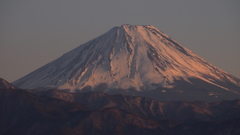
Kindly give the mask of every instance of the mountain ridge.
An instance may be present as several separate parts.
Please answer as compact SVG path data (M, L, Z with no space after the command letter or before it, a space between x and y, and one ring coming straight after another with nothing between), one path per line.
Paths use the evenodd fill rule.
M16 89L17 87L7 81L2 78L0 78L0 89Z
M36 90L10 89L0 89L0 134L6 135L11 134L30 134L43 135L48 134L57 135L61 134L66 135L70 134L75 135L81 134L92 135L117 134L146 135L150 134L157 135L173 135L177 134L182 135L190 134L201 135L217 135L240 134L240 126L239 122L240 118L240 100L233 100L217 102L213 103L180 101L174 102L162 102L148 98L120 95L109 95L103 92L72 93L55 90Z
M97 92L95 91L83 93L73 93L65 92L57 90L53 90L43 91L40 90L36 91L29 91L35 94L41 96L45 96L49 97L63 100L69 102L74 102L82 104L89 107L91 109L101 110L107 108L116 108L127 111L140 116L149 118L153 119L157 121L166 120L172 120L176 121L180 123L191 124L199 122L210 121L217 121L221 122L230 119L239 118L240 116L238 112L240 111L240 99L234 100L226 100L215 102L193 101L188 101L184 100L180 101L160 101L146 97L130 96L123 95L119 94L113 95L109 95L103 92Z

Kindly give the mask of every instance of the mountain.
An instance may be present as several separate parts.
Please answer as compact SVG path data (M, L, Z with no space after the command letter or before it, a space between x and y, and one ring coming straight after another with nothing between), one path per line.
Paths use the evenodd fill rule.
M100 110L108 108L117 108L140 116L149 118L158 121L167 120L171 120L175 121L179 123L191 124L199 122L216 121L220 122L232 119L240 118L240 99L236 100L229 100L207 103L209 102L199 101L192 102L186 101L178 101L164 102L152 99L146 97L142 97L119 95L109 95L102 92L98 92L74 93L65 92L57 90L49 90L47 91L36 91L34 92L36 95L49 97L59 99L70 102L80 103L90 108L96 110L94 109Z
M115 95L120 97L114 97L116 103L117 103L115 107L112 105L103 107L105 98L111 98L111 96L101 92L75 93L68 93L54 90L37 93L43 96L38 96L21 89L0 89L0 134L5 135L13 134L26 135L30 134L39 135L70 135L104 135L108 134L125 135L177 135L175 134L182 135L190 134L199 135L230 135L228 134L236 135L240 134L239 101L229 101L217 102L210 104L195 103L185 102L166 102L168 109L164 108L163 111L170 116L176 114L181 118L181 116L186 118L186 115L193 115L188 112L197 112L193 109L189 109L189 105L193 107L199 105L206 107L201 111L203 112L207 109L215 109L212 115L217 115L225 111L225 112L218 116L227 118L228 119L217 121L204 121L205 116L202 114L195 115L199 118L203 120L202 122L194 122L190 124L176 122L168 119L160 119L150 118L148 113L154 110L162 110L156 106L156 101L146 98L124 96L122 95ZM66 100L76 97L74 100L84 101L90 105L89 107L77 102L70 102L59 99L49 97L49 95L53 95L58 96ZM149 111L144 114L140 115L134 112L146 111L149 107ZM100 109L90 109L95 106ZM117 105L118 103L122 103L122 107ZM188 118L194 120L194 117L191 116ZM230 108L228 111L224 108ZM84 99L78 98L82 96ZM231 114L235 114L236 118ZM158 105L164 104L163 102ZM129 111L128 108L132 108Z
M67 90L71 92L102 91L111 94L124 94L150 97L155 99L168 101L175 100L202 100L213 101L225 99L235 99L240 98L240 79L237 78L211 64L184 47L156 28L151 25L146 26L130 25L125 24L119 27L115 27L104 34L74 49L53 61L14 82L15 85L21 88L31 89L42 88L56 88L60 90Z
M17 134L22 135L60 135L81 135L97 135L114 134L139 135L137 134L146 135L151 134L156 135L160 135L164 134L159 123L153 120L149 119L115 108L108 108L101 110L90 110L85 106L79 103L72 103L57 99L46 97L42 97L34 95L24 90L18 89L0 89L0 134L3 135Z
M8 82L2 78L0 78L0 89L16 89L17 87Z

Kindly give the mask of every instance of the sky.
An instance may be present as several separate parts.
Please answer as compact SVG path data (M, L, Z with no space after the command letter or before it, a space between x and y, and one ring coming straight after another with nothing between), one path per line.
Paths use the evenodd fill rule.
M187 48L214 65L239 78L240 78L240 22L240 0L147 0L103 0L99 1L89 0L42 0L38 1L32 0L0 0L0 7L0 77L10 82L12 82L24 76L57 58L80 45L104 33L113 27L124 24L139 25L152 25L160 30Z

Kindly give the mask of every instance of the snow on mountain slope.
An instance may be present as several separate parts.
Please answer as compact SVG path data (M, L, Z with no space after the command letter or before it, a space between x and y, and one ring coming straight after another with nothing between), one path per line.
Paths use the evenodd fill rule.
M12 83L21 88L31 89L41 87L48 87L60 89L68 89L72 92L91 86L93 89L101 84L107 84L106 89L103 91L108 92L112 89L126 89L133 88L139 91L148 91L153 90L159 87L171 89L175 87L177 80L183 80L191 84L191 79L196 78L215 86L225 90L240 94L240 79L237 78L214 66L181 45L159 30L151 25L146 26L130 25L125 24L119 27L115 27L104 34L76 48L33 72ZM228 85L234 85L233 89L228 87Z

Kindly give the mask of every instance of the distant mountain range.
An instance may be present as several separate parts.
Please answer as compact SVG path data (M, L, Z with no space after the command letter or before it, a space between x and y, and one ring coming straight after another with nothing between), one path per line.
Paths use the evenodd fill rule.
M142 26L136 25L128 25L126 24L119 27L115 27L104 34L78 47L31 73L12 83L20 88L29 89L55 89L76 92L101 91L110 94L118 94L144 96L163 101L176 101L181 100L198 101L219 101L225 99L231 100L240 98L240 79L239 79L216 67L187 49L153 26L149 25Z
M236 135L240 134L240 100L229 100L211 103L205 102L190 102L186 101L166 102L162 102L148 98L131 96L117 95L109 95L102 92L70 93L57 90L25 90L14 87L7 87L12 85L8 83L1 78L0 87L0 134L6 135L11 134L16 134L25 135L29 134L42 135L61 135L104 135L108 134L125 135L182 135L190 134L199 135Z

